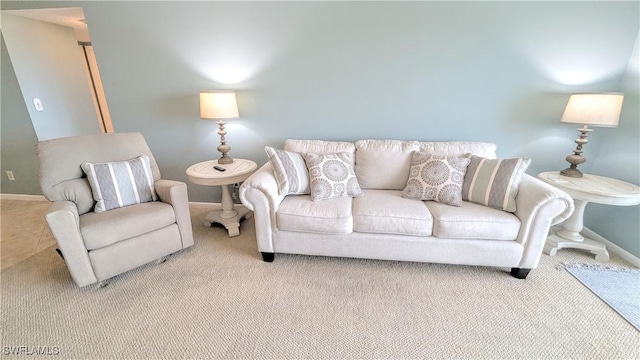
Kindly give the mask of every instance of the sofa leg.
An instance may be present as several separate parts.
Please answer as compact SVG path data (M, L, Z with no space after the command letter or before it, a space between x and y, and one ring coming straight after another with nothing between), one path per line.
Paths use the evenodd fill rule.
M275 254L273 253L265 252L261 252L262 256L264 262L273 262L275 257Z
M531 270L531 269L512 268L511 271L511 275L516 278L521 279L526 279L527 276Z
M55 250L60 257L64 260L64 257L60 249L58 248L55 249Z

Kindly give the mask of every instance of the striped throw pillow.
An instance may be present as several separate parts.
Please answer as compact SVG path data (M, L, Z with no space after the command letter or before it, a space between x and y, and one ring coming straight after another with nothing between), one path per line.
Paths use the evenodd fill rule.
M297 194L310 194L310 184L308 170L305 161L300 153L278 150L266 145L265 150L267 154L275 175L280 195Z
M516 212L516 204L515 200L519 187L522 175L530 164L531 160L522 158L502 159L489 159L472 155L470 164L468 165L464 180L462 191L462 198L464 200L510 212Z
M157 200L157 198L154 187L154 181L151 169L149 156L144 155L127 161L98 163L84 163L80 166L86 174L89 181L96 204L94 210L97 213L130 205Z

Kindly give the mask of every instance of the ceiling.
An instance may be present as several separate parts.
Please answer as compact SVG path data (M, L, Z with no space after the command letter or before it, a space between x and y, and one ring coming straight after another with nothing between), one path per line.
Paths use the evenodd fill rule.
M3 11L3 12L16 15L69 27L73 28L76 34L77 40L83 42L90 42L90 39L88 27L85 21L85 17L82 8L76 7L72 8L59 8L37 9L9 10Z

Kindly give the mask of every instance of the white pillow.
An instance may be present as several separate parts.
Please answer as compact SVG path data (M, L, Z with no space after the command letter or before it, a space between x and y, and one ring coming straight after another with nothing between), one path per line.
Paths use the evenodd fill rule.
M418 142L414 141L384 140L360 140L355 142L356 150L356 156L355 173L362 188L367 189L384 189L401 190L406 186L413 152L419 150Z

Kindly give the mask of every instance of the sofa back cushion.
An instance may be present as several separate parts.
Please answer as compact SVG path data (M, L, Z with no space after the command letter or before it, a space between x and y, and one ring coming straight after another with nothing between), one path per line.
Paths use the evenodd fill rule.
M497 147L496 144L483 142L448 141L446 142L419 142L420 151L434 155L449 156L463 156L467 154L471 154L487 158L494 159L496 158L496 151Z
M419 150L419 143L415 141L383 140L360 140L355 143L356 152L355 169L356 175L361 188L366 189L401 190L406 187L411 163L412 153Z
M355 143L356 152L355 173L362 189L403 190L407 184L411 164L412 152L418 151L434 155L453 157L463 156L470 154L492 159L496 158L496 145L492 143L478 142L449 141L445 142L426 142L391 140L360 140Z
M317 140L307 140L289 139L285 141L284 150L287 151L301 153L311 153L323 155L337 153L347 152L353 154L355 153L355 144L348 142L327 141Z

